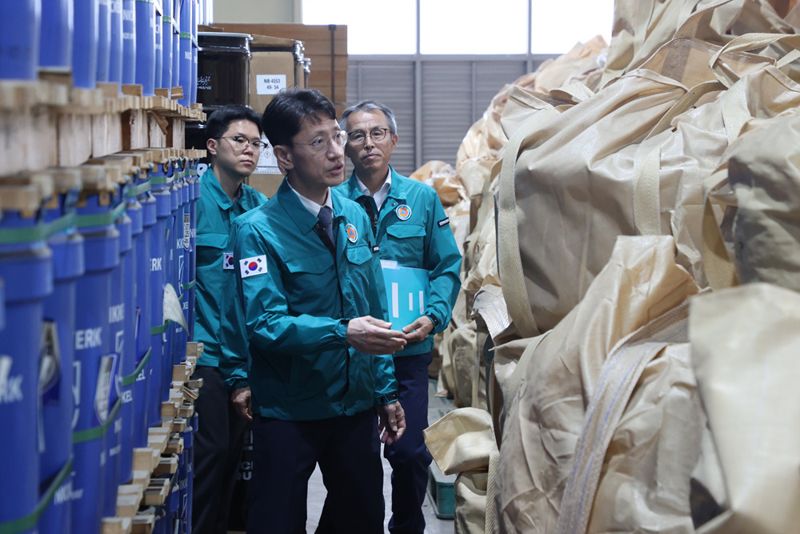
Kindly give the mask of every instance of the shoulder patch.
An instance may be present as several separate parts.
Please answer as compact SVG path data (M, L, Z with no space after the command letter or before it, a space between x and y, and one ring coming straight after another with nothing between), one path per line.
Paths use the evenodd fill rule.
M449 217L446 217L438 222L437 224L439 227L443 227L448 224L449 224Z
M265 254L259 256L251 257L240 260L240 269L241 277L242 279L267 273L267 262Z

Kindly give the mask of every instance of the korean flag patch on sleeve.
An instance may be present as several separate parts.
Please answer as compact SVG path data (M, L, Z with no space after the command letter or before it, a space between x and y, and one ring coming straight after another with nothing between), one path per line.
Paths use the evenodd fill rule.
M259 256L251 257L240 260L240 271L242 279L267 273L267 260L265 255L261 255Z

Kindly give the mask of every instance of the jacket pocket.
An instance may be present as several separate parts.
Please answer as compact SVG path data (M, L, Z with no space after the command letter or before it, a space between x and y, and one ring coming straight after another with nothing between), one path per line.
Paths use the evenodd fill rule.
M381 258L395 260L408 267L421 267L424 256L424 239L426 234L424 226L402 223L396 223L386 228L387 237L381 245Z
M197 236L196 244L197 250L197 256L196 260L198 269L214 268L223 269L222 262L224 253L228 244L228 234L207 233L209 234L202 234Z

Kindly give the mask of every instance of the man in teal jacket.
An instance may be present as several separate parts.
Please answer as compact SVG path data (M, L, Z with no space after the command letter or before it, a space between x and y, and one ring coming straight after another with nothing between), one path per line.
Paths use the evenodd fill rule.
M423 430L428 426L428 379L427 368L431 361L432 335L445 329L450 320L452 308L460 287L459 275L461 258L446 215L436 193L431 187L398 174L388 163L398 140L395 115L387 106L371 101L363 101L345 110L340 121L348 136L346 151L354 166L354 173L347 182L337 188L362 206L369 217L380 248L380 256L388 268L398 266L426 271L429 284L427 298L420 302L416 299L408 300L396 295L391 305L390 322L399 316L398 309L411 303L417 316L408 324L395 325L406 333L407 347L394 355L395 373L400 385L400 401L404 408L407 426L403 441L386 446L384 453L392 466L392 517L389 524L390 533L424 533L425 523L421 509L427 485L427 471L431 458L424 442Z
M226 532L230 497L236 476L245 423L233 411L219 366L223 351L219 334L225 295L235 283L232 250L228 238L232 221L238 216L262 204L267 198L242 182L254 171L262 148L260 118L251 108L231 105L221 108L210 116L207 123L207 149L212 159L211 165L200 179L201 192L197 207L197 296L195 310L195 340L204 343L205 350L197 365L194 377L203 379L204 385L195 404L201 423L196 433L194 455L193 530L194 534Z
M345 133L339 130L332 103L316 90L288 90L275 97L263 113L262 124L286 178L270 202L237 220L232 231L237 273L238 312L229 317L236 324L225 326L235 339L245 339L248 346L233 351L250 358L227 370L229 384L241 393L246 379L252 393L251 408L239 402L242 411L253 417L254 452L248 534L305 532L307 481L319 463L332 507L323 515L317 532L380 533L383 527L382 469L380 459L378 410L385 443L394 443L402 435L404 423L390 354L405 347L405 335L384 322L385 305L379 260L368 220L359 206L329 188L343 180Z

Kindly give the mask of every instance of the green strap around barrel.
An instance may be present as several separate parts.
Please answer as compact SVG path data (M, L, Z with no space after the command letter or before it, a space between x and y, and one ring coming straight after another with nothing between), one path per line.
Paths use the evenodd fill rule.
M185 290L190 290L195 288L196 284L196 280L194 280L186 284L182 284L182 288Z
M82 228L98 226L108 226L113 225L116 220L125 212L127 206L125 202L121 202L118 206L107 212L88 215L78 215L76 218L76 225L78 228Z
M53 480L48 489L34 509L32 513L19 519L8 521L0 524L0 534L17 534L34 529L40 518L43 513L52 500L55 493L67 477L72 473L73 461L71 457L65 464Z
M151 357L152 351L151 347L147 349L145 356L144 356L132 373L126 376L122 377L121 384L124 388L135 383L138 376L142 371L149 361Z
M77 444L97 439L103 436L115 419L121 407L121 399L117 399L117 401L111 410L105 422L98 426L79 431L73 432L73 444Z
M173 178L165 176L154 176L149 179L150 183L156 185L171 184L174 180Z
M180 35L180 38L192 39L192 35L191 32L180 32L179 37Z
M135 198L151 190L151 185L150 180L149 180L137 185L133 185L127 188L126 193L127 198Z
M150 331L151 335L157 335L162 334L165 332L170 321L166 321L160 325L153 326Z
M47 223L40 223L30 227L14 229L6 229L0 230L0 244L11 244L28 243L38 241L42 241L55 234L76 225L76 214L69 214Z

